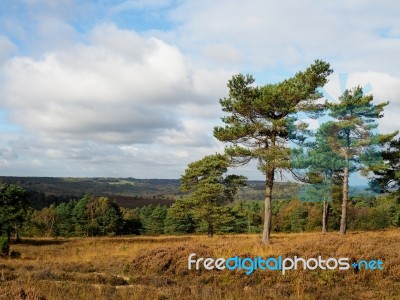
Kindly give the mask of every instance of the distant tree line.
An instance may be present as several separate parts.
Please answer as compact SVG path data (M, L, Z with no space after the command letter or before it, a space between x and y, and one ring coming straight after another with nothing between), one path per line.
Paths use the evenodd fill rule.
M38 210L26 207L20 202L12 209L3 204L2 213L6 210L11 214L1 214L1 230L4 237L21 236L70 237L132 235L189 234L209 234L209 220L197 212L195 206L187 206L188 202L183 198L178 199L172 206L154 205L149 205L133 209L121 208L112 201L105 197L94 197L86 196L80 199L54 205ZM400 226L400 198L397 193L378 195L368 194L349 197L348 228L352 230L374 230ZM273 221L272 232L299 232L320 230L322 224L320 214L323 204L318 202L309 202L294 199L274 201L272 205L272 217ZM222 205L218 209L220 215L213 220L213 233L219 234L240 233L258 233L262 231L264 205L263 201L248 200L246 201L236 201ZM338 189L331 204L331 216L328 227L333 230L338 230L340 226L341 202L340 188ZM9 186L2 189L2 200L9 198L23 200L23 190L16 186Z

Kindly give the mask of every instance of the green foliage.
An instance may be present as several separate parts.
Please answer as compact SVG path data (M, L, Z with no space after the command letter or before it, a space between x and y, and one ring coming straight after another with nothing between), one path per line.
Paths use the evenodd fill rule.
M167 207L165 206L157 205L149 217L149 218L145 224L145 229L146 233L151 234L160 234L164 233L164 222L166 218L167 214Z
M136 234L166 234L208 233L209 225L206 218L199 218L203 211L196 213L196 206L189 201L190 197L178 199L171 207L147 205L139 209L121 209L123 227L116 231L102 222L99 214L93 221L89 216L89 209L86 210L86 227L91 235ZM367 230L380 229L400 226L400 202L396 194L388 194L377 197L373 196L365 197L361 195L353 196L349 205L348 227L352 230ZM214 233L259 233L262 228L264 206L262 201L236 201L227 205L222 205L211 209L215 213L213 227ZM272 209L274 221L273 230L277 232L287 232L316 231L321 225L321 219L320 214L322 203L306 202L295 200L277 200L273 202ZM73 217L71 221L71 226L66 228L56 223L63 220L59 217L53 215L61 208L53 206L37 211L32 210L28 213L29 218L26 226L30 227L30 233L35 236L40 235L49 236L53 234L71 236L86 235L79 231L75 232L77 227ZM329 227L333 229L339 229L340 209L340 204L336 205L335 200L331 206L329 222ZM73 211L79 201L70 201L76 205L70 209ZM63 212L69 204L61 205ZM55 231L63 227L65 231ZM109 218L112 224L116 219ZM94 197L90 202L96 202ZM142 222L148 224L142 227ZM107 220L107 213L104 218Z
M171 234L178 234L193 233L196 228L196 223L194 215L192 210L192 206L190 200L181 198L176 200L174 204L169 208L167 212L167 216L165 222L165 232Z
M92 198L88 203L86 207L86 212L89 218L89 225L88 229L89 235L115 235L122 231L123 225L123 220L121 212L118 207L116 203L111 201L106 197L101 197L99 198Z
M155 208L155 206L151 204L149 205L141 207L143 208L138 209L138 212L142 226L141 230L140 228L140 233L146 233L146 229L151 226L150 223L151 222L150 218Z
M40 210L30 210L28 216L28 222L31 235L35 235L52 236L56 235L56 225L57 215L56 206L53 204L48 207L46 207ZM25 233L27 230L25 227Z
M136 235L140 234L140 230L142 229L142 225L138 211L134 209L122 208L120 208L123 218L124 223L123 230L123 234L136 234Z
M233 222L231 215L226 208L221 205L233 201L238 188L245 185L245 177L234 175L224 175L227 171L230 162L227 156L219 154L206 156L200 160L189 164L181 178L181 185L182 191L191 193L181 201L185 201L193 207L190 210L194 220L201 225L200 228L204 228L203 224L206 224L208 235L212 236L215 231L222 230L228 230L229 224Z
M26 192L22 187L15 185L9 185L7 184L0 187L0 228L1 232L7 235L8 240L10 240L10 236L13 231L17 231L16 233L18 236L18 229L24 222L29 204L27 200L27 196Z
M88 230L87 225L88 223L87 208L90 201L90 196L86 195L78 201L74 206L72 210L72 221L74 224L74 235L81 236L87 236L88 234Z
M261 171L265 172L281 168L286 169L290 167L290 152L287 146L289 140L300 142L304 141L304 136L307 126L303 123L297 123L296 113L300 112L317 113L323 108L315 102L322 96L317 90L327 82L326 77L332 72L326 62L317 61L303 72L299 72L293 77L276 84L270 84L260 87L253 86L254 80L253 76L240 74L232 77L228 82L229 96L220 100L223 111L230 114L222 119L226 127L214 127L214 136L221 141L233 143L231 147L227 149L227 153L234 157L237 163L244 164L253 159L259 160L259 167Z
M234 232L239 233L259 233L261 228L262 218L263 202L259 201L240 201L233 204L231 212L235 220L234 225Z
M304 207L298 207L291 213L290 218L290 231L293 232L300 232L305 230L305 227L307 223L308 211L308 209Z
M9 252L9 244L8 240L6 236L0 236L0 255L3 256L8 256Z
M75 200L72 200L67 203L62 203L56 207L56 215L57 213L56 222L56 227L55 229L56 235L61 236L73 236L74 234L74 225L72 221L73 210L75 206L76 202Z
M381 152L382 158L382 164L374 166L374 167L370 169L374 172L375 177L370 180L370 185L373 190L377 192L398 192L400 188L400 138L389 141L381 141L381 145L384 150Z

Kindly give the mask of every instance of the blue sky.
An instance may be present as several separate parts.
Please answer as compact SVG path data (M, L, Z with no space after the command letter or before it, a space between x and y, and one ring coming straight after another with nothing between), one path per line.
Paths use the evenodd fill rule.
M380 124L380 132L390 132L400 128L400 59L400 21L397 15L400 5L397 1L385 1L384 5L375 1L319 1L315 0L295 1L210 1L128 0L124 1L32 0L3 0L0 12L0 174L23 176L92 176L152 178L178 178L189 162L222 150L224 146L212 137L212 128L220 123L221 111L217 100L227 94L226 83L231 76L239 72L254 74L258 84L277 82L308 66L317 58L330 62L334 72L324 90L336 99L345 86L368 85L377 102L391 101ZM239 171L253 179L264 179L253 164Z

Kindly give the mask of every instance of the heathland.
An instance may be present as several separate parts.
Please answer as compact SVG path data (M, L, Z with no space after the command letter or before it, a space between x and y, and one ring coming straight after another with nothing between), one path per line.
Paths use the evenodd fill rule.
M382 231L350 232L343 237L336 232L324 234L318 232L285 234L279 233L272 235L272 243L267 246L260 243L260 234L232 235L217 235L212 238L198 235L65 238L24 238L20 244L11 244L11 250L14 257L0 258L0 299L261 299L400 299L400 229L392 229ZM200 257L226 258L234 256L247 257L275 257L281 255L285 257L347 257L355 261L377 259L383 261L383 270L302 270L290 270L284 275L279 271L257 271L247 276L244 271L214 270L188 270L187 263L189 253L195 253Z

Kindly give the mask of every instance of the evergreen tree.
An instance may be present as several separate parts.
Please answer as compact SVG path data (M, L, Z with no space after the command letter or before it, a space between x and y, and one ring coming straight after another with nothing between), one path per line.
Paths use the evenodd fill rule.
M75 200L71 200L70 202L64 203L59 204L56 208L57 217L56 218L56 225L55 232L56 230L56 235L61 236L71 236L75 235L75 232L74 223L72 222L73 210L75 206L76 201Z
M189 164L181 178L181 188L183 192L189 192L190 194L187 199L193 206L193 214L196 219L207 223L207 232L209 237L212 237L215 231L215 227L227 221L228 215L225 208L222 207L223 204L232 201L239 187L245 185L245 177L234 175L223 175L226 173L230 163L227 156L219 154L206 156L200 160Z
M176 200L174 204L168 209L166 218L165 223L165 232L172 234L178 234L193 233L196 227L196 223L192 208L191 202L183 198L181 198Z
M23 222L24 222L27 211L29 204L27 198L27 194L25 190L21 187L16 185L8 185L8 184L0 187L0 230L7 235L8 244L9 242L10 244L11 234L13 231L15 234L15 241L18 242L19 240L19 229Z
M150 226L151 220L151 216L156 207L154 205L150 204L151 205L148 205L141 207L138 211L140 217L141 225L142 223L141 233L147 233L147 227L148 229L151 225Z
M88 223L87 206L90 200L90 196L86 195L78 201L74 207L72 213L72 220L71 220L74 224L75 229L74 230L75 235L80 236L84 235L87 236L88 234L87 225Z
M340 228L340 233L345 235L347 223L348 189L348 181L351 168L355 170L361 170L362 168L379 164L377 157L378 150L376 146L380 143L390 141L396 133L389 135L384 135L373 133L379 124L375 123L377 119L383 117L383 109L389 103L387 102L376 105L372 103L373 95L364 95L362 88L360 86L350 90L346 90L340 98L338 103L325 103L330 110L329 115L335 119L329 127L328 142L333 151L339 155L344 159L343 175L342 210Z
M371 170L374 173L375 177L370 180L370 187L376 192L394 192L398 193L400 188L400 138L398 138L386 143L381 144L383 149L382 154L382 164L374 166Z
M297 121L296 114L300 112L313 113L319 112L322 107L316 101L322 96L317 89L324 86L327 81L327 76L332 72L328 63L318 60L303 72L299 72L293 77L276 84L269 84L259 87L253 86L254 80L250 75L245 76L241 74L234 76L228 83L229 97L219 100L223 110L228 115L221 119L227 126L214 128L214 135L219 141L229 142L233 145L225 150L233 159L239 165L245 164L254 159L258 160L260 170L266 175L265 205L265 219L262 239L263 243L268 243L270 238L271 224L271 198L276 171L290 169L290 156L289 141L300 143L304 142L304 133L307 127L306 123Z
M344 168L344 159L333 151L329 145L328 141L331 128L333 122L328 122L321 125L318 129L315 135L315 141L306 144L307 147L302 148L292 149L292 167L295 169L296 177L307 184L300 187L299 195L300 200L310 202L322 202L322 233L327 232L330 204L332 200L333 177Z
M157 205L149 217L145 227L146 233L151 234L160 234L164 233L164 222L166 218L167 214L167 207L163 205Z

